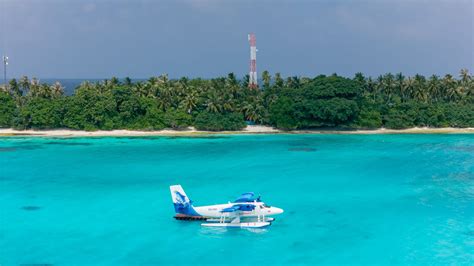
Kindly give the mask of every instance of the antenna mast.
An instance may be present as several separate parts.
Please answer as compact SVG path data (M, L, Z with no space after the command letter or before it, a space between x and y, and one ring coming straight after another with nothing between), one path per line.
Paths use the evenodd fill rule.
M6 90L8 88L7 79L7 72L8 60L8 56L4 56L2 57L4 69L4 89Z
M2 3L2 8L1 8L3 11L2 22L3 48L2 46L3 54L2 58L3 66L3 70L4 88L6 91L8 87L7 80L7 75L8 57L6 54L7 47L6 46L7 39L6 24L7 20L6 18L7 14L6 7L7 4L6 1L1 1Z
M256 38L254 33L250 33L248 36L248 40L250 44L250 62L249 83L249 88L258 88L257 76L256 63L256 51L257 53L256 45Z

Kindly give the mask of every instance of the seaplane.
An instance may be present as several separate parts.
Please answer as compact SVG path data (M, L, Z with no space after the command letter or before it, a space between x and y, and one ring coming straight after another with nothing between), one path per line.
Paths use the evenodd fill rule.
M260 196L256 198L253 192L244 193L234 201L223 204L204 206L193 206L192 202L186 194L180 185L171 185L170 189L176 215L173 218L180 220L202 220L207 222L200 225L207 227L226 227L249 228L261 228L271 225L275 218L269 217L283 213L283 209L266 205L265 203L260 200Z

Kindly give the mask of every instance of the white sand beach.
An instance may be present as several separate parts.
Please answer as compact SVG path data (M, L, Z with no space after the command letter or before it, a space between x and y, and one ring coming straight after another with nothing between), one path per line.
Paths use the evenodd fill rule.
M65 129L43 130L26 130L4 129L0 129L0 136L25 136L54 137L100 137L109 136L113 137L128 136L187 136L213 134L274 134L278 133L291 134L444 134L469 133L474 134L474 128L439 128L417 127L399 130L382 128L373 130L308 130L286 131L279 130L268 126L256 125L250 125L240 131L223 131L217 132L203 131L199 131L191 127L184 130L174 130L168 129L156 131L115 130L107 131L100 130L96 131L88 131Z
M111 136L115 137L126 136L184 136L206 134L230 134L275 133L282 132L271 127L256 125L250 125L240 131L222 131L218 132L204 131L199 131L192 127L186 129L180 130L167 129L154 131L124 130L113 130L107 131L103 130L93 131L89 131L65 129L39 130L27 130L5 129L0 129L0 136L34 136L77 137L87 137L89 136L94 137Z
M441 128L419 127L412 127L414 128L400 129L389 129L383 128L371 130L347 130L349 131L342 130L338 130L316 131L320 133L337 134L474 134L474 128L470 127L471 128L455 128L449 127ZM304 130L299 132L305 132ZM312 130L307 132L313 132Z

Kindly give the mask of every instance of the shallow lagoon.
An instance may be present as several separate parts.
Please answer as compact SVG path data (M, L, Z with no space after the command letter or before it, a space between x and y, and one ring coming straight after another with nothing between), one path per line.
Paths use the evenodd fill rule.
M471 264L474 260L474 135L257 135L227 136L206 138L171 137L116 138L0 138L0 264L51 264L55 265L86 264L114 265L123 264L262 264L419 264ZM185 222L172 219L173 211L168 185L180 183L196 205L220 203L235 199L241 192L254 191L268 204L282 207L285 211L268 229L254 230L201 228L198 222Z

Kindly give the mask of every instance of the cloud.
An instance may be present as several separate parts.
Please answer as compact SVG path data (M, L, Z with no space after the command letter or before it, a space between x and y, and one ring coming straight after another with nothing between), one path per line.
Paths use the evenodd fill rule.
M259 65L272 71L302 75L315 72L349 74L359 71L372 75L387 71L413 73L456 73L461 66L472 65L474 32L472 11L474 2L453 0L449 2L417 0L355 0L351 1L303 0L263 0L259 1L247 0L65 0L0 0L0 23L2 19L2 2L5 7L5 34L0 34L0 49L6 49L12 60L11 72L17 75L24 74L41 76L100 77L111 75L146 76L156 72L166 72L173 76L183 75L208 77L231 71L241 74L247 70L247 50L246 33L253 31L257 32L261 49ZM123 53L134 55L129 64L122 64Z
M336 17L339 23L340 23L347 28L353 31L376 32L383 26L380 22L377 22L375 17L371 14L366 13L362 12L359 12L352 7L344 6L340 6L335 10Z
M187 0L184 2L188 4L193 8L202 11L216 11L221 3L225 2L227 1L209 0Z
M90 13L95 12L96 8L96 4L94 3L87 3L83 5L82 10L86 13Z

